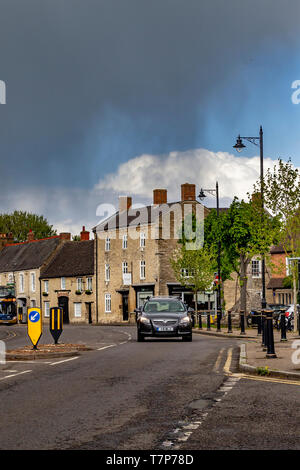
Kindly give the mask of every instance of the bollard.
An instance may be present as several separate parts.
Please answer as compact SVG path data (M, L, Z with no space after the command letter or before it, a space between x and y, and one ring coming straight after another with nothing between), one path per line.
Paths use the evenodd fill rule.
M198 317L198 328L201 329L202 329L202 316L201 312L199 312Z
M285 313L285 309L280 309L281 314L280 315L280 319L281 337L281 342L285 342L287 341L286 334L286 324Z
M231 314L231 310L229 310L228 313L228 333L232 333L232 321Z
M222 312L223 311L219 310L217 312L217 332L221 332L221 322Z
M241 330L240 335L244 335L246 334L245 331L245 314L244 310L240 310L240 326Z
M273 323L273 311L271 310L267 310L266 313L267 334L267 351L266 358L276 358L274 342Z
M262 343L261 345L263 349L263 351L265 351L267 350L267 346L266 329L266 317L265 310L262 310Z
M211 327L210 326L210 312L208 312L207 315L207 331L210 331Z
M262 314L261 312L257 312L257 327L258 327L257 331L257 335L261 335L262 333Z

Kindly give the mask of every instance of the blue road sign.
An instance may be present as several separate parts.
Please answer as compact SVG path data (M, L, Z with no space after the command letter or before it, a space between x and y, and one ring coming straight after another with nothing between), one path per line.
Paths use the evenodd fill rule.
M34 310L32 310L29 314L29 320L34 323L38 322L40 319L40 313L38 311Z

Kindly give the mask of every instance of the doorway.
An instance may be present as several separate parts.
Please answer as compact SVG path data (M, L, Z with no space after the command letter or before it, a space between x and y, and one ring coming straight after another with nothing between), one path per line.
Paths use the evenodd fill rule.
M62 308L63 312L63 322L64 324L68 324L69 322L69 298L64 296L62 296L58 298L58 307Z
M91 324L92 322L92 312L91 303L86 303L86 309L88 317L88 323Z
M123 317L123 321L128 321L129 317L128 316L128 293L123 293L122 296L122 307Z

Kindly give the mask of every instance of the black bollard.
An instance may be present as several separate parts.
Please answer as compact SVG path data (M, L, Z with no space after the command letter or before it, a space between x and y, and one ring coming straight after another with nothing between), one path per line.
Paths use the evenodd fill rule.
M207 331L210 331L211 327L210 326L210 312L208 312L207 315Z
M201 329L202 329L202 316L201 312L199 312L198 317L198 328Z
M280 319L281 337L281 342L285 342L287 341L286 334L286 322L285 313L285 309L280 309Z
M266 351L267 349L267 338L266 321L266 315L265 310L262 310L262 345L263 351Z
M262 319L261 312L256 312L257 314L257 335L261 335L262 333Z
M217 332L221 332L221 320L222 314L221 310L218 310L217 313Z
M232 321L231 312L229 309L228 314L228 333L232 333Z
M244 335L246 334L245 331L245 314L244 310L240 310L240 326L241 330L240 335Z
M266 358L276 358L274 342L273 325L273 311L271 310L267 310L266 313L267 333L267 351Z

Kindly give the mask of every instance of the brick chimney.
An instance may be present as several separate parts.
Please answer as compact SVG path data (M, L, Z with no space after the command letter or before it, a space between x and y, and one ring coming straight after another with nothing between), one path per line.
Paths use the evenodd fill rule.
M128 211L132 205L132 198L127 196L120 196L119 199L119 212Z
M14 241L12 233L0 233L0 249L1 251L4 247L5 246L9 244L12 244Z
M34 240L34 231L33 233L32 229L30 229L27 237L27 241L30 242Z
M63 232L59 234L60 239L67 241L70 241L71 239L71 233L65 232Z
M85 225L84 227L83 225L82 230L80 233L80 241L88 241L89 239L90 232L85 230Z
M165 189L154 189L153 192L153 204L155 205L166 204L167 202L167 190Z
M195 184L192 184L186 183L181 185L181 201L195 201L196 199L196 188Z

